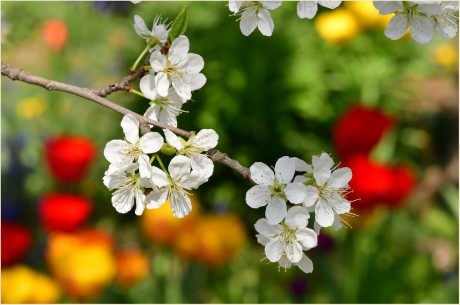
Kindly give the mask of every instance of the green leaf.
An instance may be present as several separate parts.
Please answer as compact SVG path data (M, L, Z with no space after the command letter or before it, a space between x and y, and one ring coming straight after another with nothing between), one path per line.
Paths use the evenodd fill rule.
M188 21L187 6L184 6L179 13L175 19L171 27L171 29L169 35L169 39L171 42L175 39L180 35L184 34L186 30Z

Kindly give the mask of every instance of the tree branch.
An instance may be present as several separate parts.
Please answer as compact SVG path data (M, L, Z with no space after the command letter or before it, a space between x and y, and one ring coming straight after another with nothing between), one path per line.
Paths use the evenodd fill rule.
M9 78L14 81L19 81L42 87L48 90L56 90L72 94L94 102L121 114L125 115L129 113L133 114L139 121L141 126L148 124L169 130L179 135L187 138L191 136L194 132L187 131L164 124L160 122L149 119L121 106L111 102L103 97L120 90L126 90L130 82L142 76L143 72L143 66L130 75L125 77L119 82L107 86L101 89L89 89L76 86L47 79L29 73L21 69L1 62L1 74ZM231 168L240 174L246 179L252 182L249 169L243 166L237 161L232 159L225 154L216 149L212 149L206 153L213 161L221 163Z

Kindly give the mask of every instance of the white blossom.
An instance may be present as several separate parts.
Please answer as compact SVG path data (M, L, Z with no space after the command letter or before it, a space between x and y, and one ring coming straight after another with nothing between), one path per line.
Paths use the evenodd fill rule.
M202 73L198 73L204 68L204 62L202 56L192 53L188 53L189 49L189 41L186 36L181 35L173 41L167 55L163 55L158 49L154 50L150 58L150 62L151 68L150 72L155 75L154 83L158 94L163 97L168 96L171 85L179 96L187 100L191 99L191 91L197 90L204 86L206 79Z
M256 26L264 36L271 36L273 32L274 28L274 24L271 16L269 11L278 8L282 3L282 1L229 1L229 9L236 15L240 15L240 29L244 36L248 36L255 30Z
M335 9L336 8L340 5L342 1L299 1L297 5L297 12L298 16L302 19L309 18L307 19L312 19L316 14L318 9L318 5L331 9Z
M268 260L272 262L278 262L281 267L286 268L290 268L292 264L298 265L300 269L307 273L312 272L313 268L313 264L303 252L317 246L317 234L311 229L307 228L309 213L304 207L295 206L290 208L286 215L284 223L280 224L271 224L265 219L261 219L255 223L255 230L259 233L257 236L259 243L265 246L265 253Z
M132 163L125 169L120 169L112 166L106 171L103 179L104 183L109 190L117 189L112 196L112 204L119 213L126 213L130 211L134 205L134 202L136 204L135 215L141 215L145 207L144 201L145 203L144 187L151 187L149 180L141 177L135 173L139 167L137 163ZM146 160L148 161L148 157L144 155L139 158Z
M139 122L133 114L128 114L123 117L121 124L126 140L113 140L107 143L104 150L104 155L109 162L119 168L123 169L128 167L133 161L138 159L140 156L152 153L158 152L161 148L164 142L163 138L158 132L148 132L139 138Z
M165 138L167 143L174 147L177 151L177 155L183 155L190 159L192 168L196 173L194 174L200 175L205 183L213 172L214 166L213 161L204 154L203 153L211 149L215 148L218 142L218 135L213 129L204 129L193 135L186 141L179 137L169 130L164 129Z
M141 37L145 39L147 43L158 42L162 44L162 45L166 43L169 33L170 28L170 24L167 24L166 21L162 21L161 17L157 16L153 21L152 30L148 30L148 29L143 19L138 15L134 15L134 22L135 20L134 26L135 32Z
M258 208L267 205L265 213L267 220L272 224L280 223L286 215L287 211L286 199L295 204L303 202L305 194L304 190L305 186L300 183L291 183L295 173L295 163L293 159L286 156L279 159L276 163L274 172L266 165L260 162L256 162L250 167L251 179L257 184L247 191L246 196L246 203L253 208Z
M334 221L340 220L339 215L348 213L351 209L351 204L345 197L349 188L348 183L352 177L351 169L346 167L333 170L333 160L328 154L324 153L319 157L313 155L313 176L316 182L317 192L312 191L309 196L313 197L316 204L315 206L315 221L322 227L328 227L333 225Z
M147 209L156 209L163 205L168 198L170 201L170 206L175 217L182 218L189 214L192 209L191 201L187 190L196 189L203 183L202 177L191 172L191 163L190 159L184 156L175 156L171 161L168 167L168 175L160 169L154 166L151 166L150 181L158 187L158 189L153 189L145 199Z
M141 78L140 84L140 88L145 97L151 100L151 105L147 110L144 115L146 117L153 120L166 124L170 126L177 127L177 117L181 112L182 105L187 101L178 95L173 88L170 88L167 96L165 97L159 95L156 89L155 82L155 76L151 74L148 74Z
M396 13L389 22L385 30L385 35L392 40L400 39L407 31L410 27L411 36L419 43L426 44L432 40L434 34L435 20L431 16L440 15L443 11L439 1L374 1L373 4L379 11L381 15Z
M439 34L446 39L450 39L456 36L458 29L458 21L459 1L442 1L441 6L442 12L438 14L435 14L432 16L436 23L436 28Z

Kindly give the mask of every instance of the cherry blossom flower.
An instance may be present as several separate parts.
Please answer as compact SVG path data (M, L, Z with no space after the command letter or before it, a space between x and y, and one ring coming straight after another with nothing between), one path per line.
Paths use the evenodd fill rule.
M103 179L106 186L111 190L116 189L112 196L112 204L119 213L126 213L130 211L134 205L134 202L136 204L135 215L142 215L145 206L144 201L145 203L144 187L152 187L152 185L148 179L140 177L139 175L135 173L139 166L137 163L132 163L125 169L121 169L113 167L109 167L109 170L105 174ZM144 155L139 158L144 160L144 162L148 162L148 157Z
M229 1L229 9L236 15L240 15L240 29L244 36L248 36L254 31L257 26L263 35L267 36L271 36L273 32L274 28L274 24L269 11L278 8L282 3L282 1Z
M146 154L158 152L161 148L164 142L163 138L158 132L148 132L139 138L139 122L134 115L128 114L123 117L121 124L126 138L126 140L113 140L108 142L104 150L104 155L109 162L119 168L123 169L128 167L133 161L138 159L141 156Z
M203 152L205 152L216 147L218 140L218 135L213 129L204 129L199 131L196 135L192 135L186 142L167 129L164 129L165 138L167 143L174 147L177 151L177 155L183 155L190 159L192 169L202 176L202 179L206 181L212 175L214 167L213 161L206 156Z
M313 268L312 261L302 252L317 246L317 234L311 229L307 228L309 213L304 207L295 206L290 208L286 215L284 223L280 224L271 224L264 218L256 222L255 228L259 235L257 235L259 243L265 246L265 253L268 260L272 262L278 262L281 267L286 268L290 268L292 264L298 265L300 269L307 273L312 272Z
M265 213L267 219L269 223L274 224L280 223L286 215L287 211L286 199L295 204L303 202L305 194L305 186L300 183L291 183L295 173L295 163L293 159L286 156L279 159L276 163L274 172L266 165L260 162L256 162L250 167L251 179L257 184L247 191L246 196L246 203L253 208L258 208L267 205Z
M192 53L188 53L189 49L189 41L186 36L181 35L173 41L167 55L162 54L160 50L154 50L150 58L151 69L150 72L155 75L155 86L158 94L163 97L168 97L170 86L171 84L178 95L186 100L191 99L191 91L197 90L204 86L206 79L202 73L198 73L204 68L204 62L202 56Z
M433 37L434 31L435 21L430 17L434 15L442 13L442 9L438 1L373 1L374 6L378 9L381 15L396 13L389 22L385 30L385 35L392 40L400 39L407 31L410 27L411 36L419 43L424 44L430 42Z
M167 97L160 96L157 92L155 84L155 75L149 74L143 77L140 82L140 88L145 97L151 100L151 105L147 110L144 115L146 117L153 120L161 122L170 126L177 127L177 117L181 112L182 105L187 101L178 95L173 88L170 88Z
M297 13L299 17L299 18L304 19L306 18L311 19L316 15L318 9L318 5L331 9L335 9L336 8L340 5L342 1L299 1L297 5Z
M458 29L458 17L459 5L458 1L442 1L440 5L441 5L442 12L438 14L434 14L433 17L436 23L436 28L439 34L446 39L450 39L456 36Z
M184 156L175 156L171 161L168 167L168 175L160 169L154 166L151 167L150 178L151 182L156 185L159 189L153 189L145 199L147 209L155 209L161 207L169 198L172 211L175 217L182 218L189 214L192 209L191 201L187 190L196 189L203 183L202 177L191 171L191 160Z
M332 169L333 165L333 160L328 154L324 153L319 157L313 155L313 177L315 178L317 190L317 197L312 194L310 196L317 198L315 208L315 222L322 227L328 227L333 225L334 221L340 221L339 215L347 213L351 210L351 204L345 197L347 194L349 188L348 183L352 177L351 169L346 167L334 170Z
M135 15L134 18L135 22L134 24L134 28L137 34L141 37L145 39L147 43L155 43L165 44L167 40L169 34L170 26L172 24L167 24L166 21L162 21L161 17L157 16L154 20L151 32L147 27L141 16Z

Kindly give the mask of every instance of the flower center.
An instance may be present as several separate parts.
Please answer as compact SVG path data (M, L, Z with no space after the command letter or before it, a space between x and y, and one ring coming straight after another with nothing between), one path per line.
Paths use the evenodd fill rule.
M172 64L168 59L165 67L163 71L165 73L170 77L175 78L182 78L182 74L179 71L176 65Z
M130 145L127 147L125 147L123 151L126 155L136 158L140 155L144 153L143 152L139 146L139 142L134 145Z
M283 184L279 183L277 179L275 177L274 183L271 187L271 192L272 198L277 197L283 197L284 195L284 190L286 186L286 184Z

